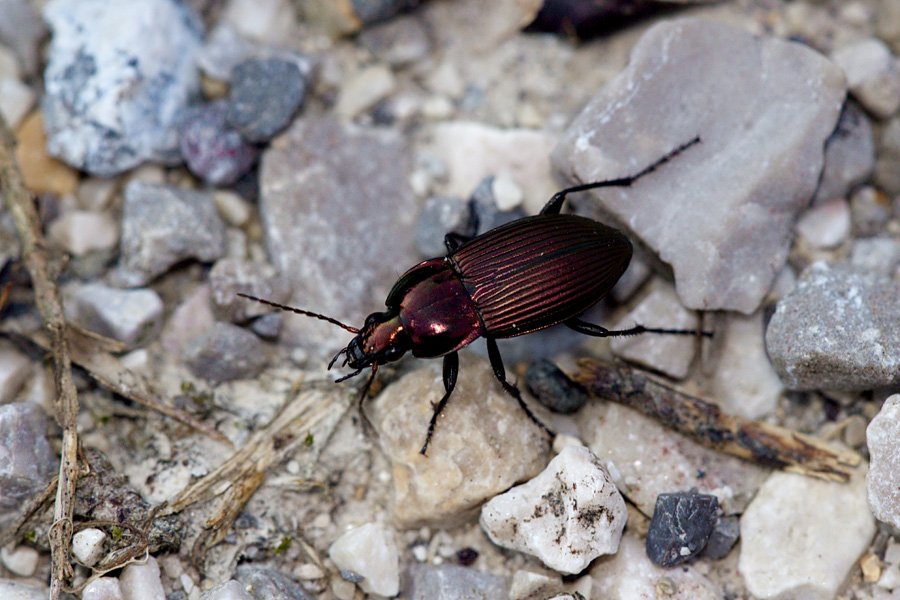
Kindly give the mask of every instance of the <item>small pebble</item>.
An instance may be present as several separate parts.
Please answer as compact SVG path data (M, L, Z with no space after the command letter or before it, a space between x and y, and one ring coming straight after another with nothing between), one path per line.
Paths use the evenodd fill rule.
M850 263L855 267L859 267L880 273L887 276L891 276L900 264L900 241L891 237L872 237L868 238L855 239L851 248Z
M287 126L294 114L302 103L306 92L306 73L302 72L297 63L277 58L252 59L236 66L233 71L225 121L227 125L239 131L248 142L255 143L263 143L268 141Z
M825 151L825 161L820 181L814 199L814 204L844 197L855 187L868 179L874 170L875 160L875 149L871 124L868 117L857 103L850 101L845 103L836 128L826 142Z
M252 57L256 52L254 44L247 40L226 20L222 20L206 36L203 46L196 54L196 62L198 67L207 78L216 82L228 82L232 74L234 67Z
M241 583L235 580L230 580L220 584L205 592L200 596L200 600L255 600ZM185 590L189 595L191 591Z
M11 402L33 372L32 360L27 356L19 351L17 347L8 341L4 340L0 342L0 404L5 404Z
M875 521L867 506L864 469L855 469L849 483L829 482L793 473L773 472L740 518L741 544L738 569L750 594L758 598L800 597L823 599L833 598L862 554L868 547L875 532Z
M314 564L306 563L294 567L293 574L296 578L304 580L313 580L322 578L326 575L323 570Z
M52 451L46 436L47 420L41 408L29 403L13 403L0 406L0 456L5 457L0 463L0 509L7 510L18 507L39 490L43 489L57 472L58 460Z
M738 516L732 515L719 517L711 534L701 554L701 556L716 560L725 558L730 552L737 542L740 536L740 524Z
M871 552L869 552L864 555L860 561L860 566L863 576L863 581L867 583L874 583L878 581L882 574L882 564L877 555Z
M85 328L124 343L130 349L145 345L157 335L162 325L163 303L158 294L152 289L140 289L124 290L110 287L98 282L81 286L73 294L73 305L74 319Z
M108 208L119 185L117 181L113 179L107 179L96 177L87 177L80 180L77 187L76 196L80 208L87 211L94 212L102 212Z
M160 570L155 557L149 556L144 563L131 563L123 569L119 578L119 582L122 594L124 600L163 600L167 597L160 577Z
M695 560L706 545L718 520L718 501L715 496L690 492L659 494L649 528L646 541L647 555L654 564L663 567L671 567Z
M509 211L520 206L523 199L523 193L514 180L507 176L499 175L493 179L492 186L492 190L495 203L497 207L500 211Z
M891 524L895 527L900 527L900 483L897 478L900 473L900 395L893 395L886 399L879 412L866 429L866 440L870 455L871 464L866 477L869 505L875 517L880 521Z
M40 555L38 551L28 546L17 546L11 549L7 547L0 548L0 561L7 570L20 577L32 577L35 573L39 564Z
M216 322L210 330L193 341L185 348L183 357L186 365L195 376L209 381L215 384L238 379L254 378L268 365L268 357L262 343L256 336L242 328L229 323Z
M35 111L24 120L16 132L16 156L26 187L35 194L48 193L60 196L74 193L78 185L79 175L77 171L50 155L47 150L47 141L44 129L42 112Z
M567 446L550 462L545 471L530 481L493 498L482 507L480 525L495 544L536 556L550 568L565 573L580 573L597 556L616 553L627 518L625 503L603 464L585 447Z
M101 530L94 528L87 528L75 533L72 539L72 554L77 559L80 564L90 567L97 563L104 554L104 542L108 536Z
M238 567L235 577L250 593L255 600L313 600L313 596L307 592L293 580L276 569L246 564ZM324 573L313 565L306 565L317 570L316 576L308 579L318 579L324 577Z
M888 118L900 109L900 70L888 46L882 41L876 38L867 38L839 48L832 53L832 58L844 71L847 77L847 85L850 91L865 108L878 118Z
M396 67L404 66L425 58L431 50L431 42L425 24L414 14L400 16L364 29L360 34L358 39L361 45L367 49L378 59Z
M82 600L124 600L124 599L118 578L112 577L101 577L87 584L82 592Z
M0 112L10 129L14 130L20 125L35 103L35 95L29 86L16 79L0 77Z
M891 216L891 207L888 198L880 191L870 186L863 186L852 194L850 201L852 229L857 238L875 236L883 233Z
M259 156L259 149L247 142L238 131L230 128L226 123L226 115L228 108L223 100L214 103L192 107L187 111L183 121L180 138L180 148L181 154L191 172L209 184L221 186L232 184L246 174L256 163Z
M399 591L399 557L393 533L383 525L378 523L368 523L348 531L339 537L330 547L328 552L329 556L339 569L352 571L363 579L355 581L364 591L382 596L389 597L397 595Z
M65 213L51 224L48 230L48 236L62 246L66 251L75 256L83 256L95 250L109 250L115 247L119 240L118 223L108 213L77 210L72 210Z
M509 593L507 585L503 577L456 565L444 565L414 564L409 566L402 597L408 600L441 600L474 598L497 599L507 599Z
M284 45L295 42L298 35L297 8L288 0L228 0L225 4L222 19L233 27L244 37L267 44Z
M268 313L252 320L250 324L251 330L260 337L267 340L276 340L281 334L284 324L284 318L283 313Z
M117 275L123 284L132 287L144 285L179 262L192 258L202 261L213 261L221 257L225 251L225 228L210 194L172 187L133 181L125 187L120 249L121 253Z
M851 230L851 217L849 203L841 197L818 205L811 208L800 217L796 225L796 231L802 237L814 248L833 248L843 243L849 237Z
M353 119L393 93L396 87L396 81L390 68L382 64L376 64L364 68L351 76L344 82L336 105L334 109L337 114L346 119Z
M582 386L574 382L560 369L553 363L546 359L540 359L531 363L526 371L525 378L525 383L529 391L546 407L561 414L568 414L578 411L589 401L589 394Z
M539 598L553 598L562 591L562 581L559 576L553 577L542 574L524 570L518 570L513 573L508 599L511 600L533 600Z
M456 558L459 565L468 567L472 565L477 559L479 555L478 551L472 548L464 548L456 551Z
M240 196L234 192L229 190L216 190L213 194L213 199L222 217L231 225L237 227L241 227L245 225L249 219L252 213L251 206Z

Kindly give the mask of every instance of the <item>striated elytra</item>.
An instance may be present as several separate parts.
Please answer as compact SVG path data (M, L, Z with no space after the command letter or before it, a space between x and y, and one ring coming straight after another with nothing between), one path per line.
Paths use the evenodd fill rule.
M514 337L562 323L578 332L597 337L623 336L644 333L710 335L700 331L647 328L640 325L615 332L577 318L604 297L624 273L632 257L632 245L621 231L582 216L559 214L567 194L603 187L628 186L700 140L696 138L679 147L633 176L573 186L555 194L538 215L519 219L470 239L451 232L444 238L449 255L424 261L402 275L387 296L385 311L369 314L360 330L320 314L278 304L244 294L238 295L282 309L325 320L357 335L329 362L329 370L341 355L353 372L336 381L343 381L371 367L372 372L361 394L363 400L379 366L397 360L407 352L419 358L443 357L444 396L436 406L420 453L426 454L437 420L451 396L458 376L458 350L482 336L487 342L488 354L495 376L531 419L550 434L550 430L535 417L514 385L508 382L495 339Z

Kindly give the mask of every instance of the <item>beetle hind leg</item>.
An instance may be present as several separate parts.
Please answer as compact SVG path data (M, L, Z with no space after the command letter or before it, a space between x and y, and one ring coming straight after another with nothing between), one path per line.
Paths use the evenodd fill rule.
M449 354L445 355L443 363L443 382L445 390L445 394L437 404L429 424L425 441L419 453L425 455L435 430L438 417L443 411L454 389L457 380L459 363L458 354L454 352Z
M712 337L712 332L697 330L667 329L663 328L648 328L638 324L631 328L622 330L609 330L600 326L575 318L564 322L565 325L577 332L594 337L620 337L637 335L645 333L651 333L667 335L688 335L708 337Z
M519 404L529 418L552 438L557 435L537 418L525 402L516 386L508 382L505 373L505 368L502 361L496 341L492 338L486 338L489 359L495 375L507 393L511 396L516 399Z

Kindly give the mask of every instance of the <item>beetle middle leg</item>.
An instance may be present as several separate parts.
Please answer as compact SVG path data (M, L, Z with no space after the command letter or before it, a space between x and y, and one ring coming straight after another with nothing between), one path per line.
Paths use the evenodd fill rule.
M698 136L669 152L661 158L634 175L609 180L594 182L573 186L557 192L548 202L540 212L541 215L550 214L559 214L567 194L604 187L627 187L642 177L652 172L685 150L701 141Z
M661 328L648 328L641 325L636 325L632 328L621 330L609 330L598 325L590 323L589 323L576 318L565 321L565 325L577 332L595 337L612 337L637 335L645 333L652 333L668 335L690 335L708 337L712 337L712 332L697 330L665 329Z
M529 418L549 435L552 437L556 434L536 417L524 401L518 388L506 380L505 370L496 340L489 337L485 337L487 345L489 359L495 375L507 393L511 396L516 399Z
M443 365L443 382L445 390L445 394L435 407L434 412L430 421L424 444L419 453L425 455L436 426L437 419L444 409L455 387L457 379L459 367L458 353L454 352L444 356Z

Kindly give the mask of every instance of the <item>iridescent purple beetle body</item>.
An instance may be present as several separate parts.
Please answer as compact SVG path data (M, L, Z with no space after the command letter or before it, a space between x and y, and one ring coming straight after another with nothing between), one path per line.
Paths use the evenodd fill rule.
M549 432L525 404L517 388L508 381L495 339L514 337L562 323L584 334L601 337L654 333L708 335L704 332L637 327L614 332L580 320L578 317L604 297L624 273L632 257L632 245L621 231L580 216L559 214L564 200L569 193L610 186L627 186L700 140L695 138L633 176L571 187L556 193L537 216L522 218L470 239L451 233L446 236L447 257L429 259L415 266L399 278L386 299L386 311L369 315L361 329L352 328L326 316L245 296L277 307L332 322L357 335L330 361L329 369L343 353L344 363L355 371L337 381L358 375L364 368L372 367L372 374L363 392L364 397L379 365L395 361L408 351L418 358L443 357L444 395L436 407L421 452L425 454L435 429L436 422L454 389L458 373L458 350L480 337L486 339L490 363L499 382L518 402L532 420Z

